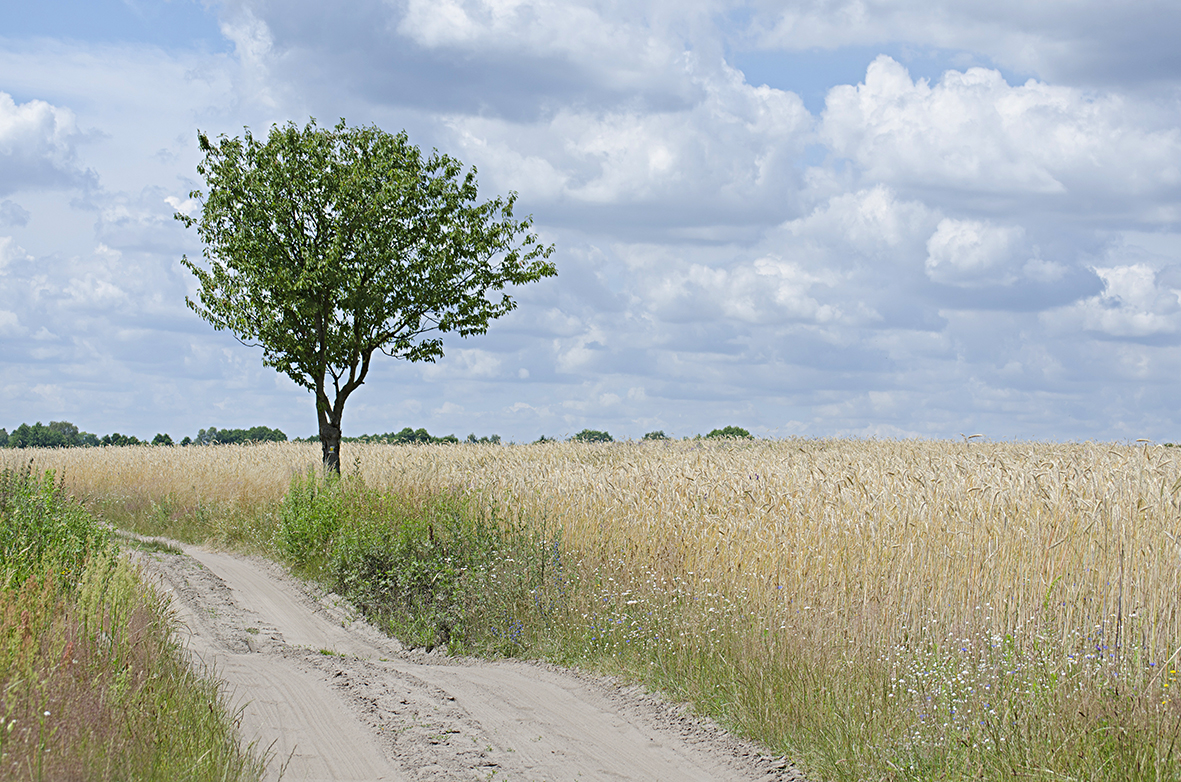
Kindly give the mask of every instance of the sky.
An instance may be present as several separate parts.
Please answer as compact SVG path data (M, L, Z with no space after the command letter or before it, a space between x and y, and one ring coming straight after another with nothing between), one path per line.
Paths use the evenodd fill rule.
M482 197L518 192L517 211L554 250L558 276L514 290L519 307L479 337L444 336L446 356L432 365L382 357L344 409L346 436L424 427L434 434L493 434L520 442L596 428L624 440L658 429L678 438L733 424L765 437L957 438L978 433L992 440L1181 440L1181 20L1177 2L878 0L584 0L46 0L7 6L0 17L0 427L65 419L92 433L195 435L199 428L278 427L294 438L317 431L312 395L261 363L261 351L210 327L184 305L198 288L180 258L200 259L203 245L173 214L198 214L197 133L264 136L275 123L376 125L475 166Z

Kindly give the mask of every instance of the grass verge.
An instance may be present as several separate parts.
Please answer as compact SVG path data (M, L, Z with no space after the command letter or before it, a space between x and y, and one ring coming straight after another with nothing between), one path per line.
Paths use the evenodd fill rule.
M0 554L0 618L0 777L11 779L251 780L260 778L263 764L239 744L237 729L216 683L195 673L175 639L173 623L164 600L140 580L137 571L111 542L109 529L66 496L51 472L39 477L28 468L0 470L0 523L4 544Z

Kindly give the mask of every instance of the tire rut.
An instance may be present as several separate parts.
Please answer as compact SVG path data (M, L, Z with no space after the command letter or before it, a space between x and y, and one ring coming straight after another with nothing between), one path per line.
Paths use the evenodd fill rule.
M806 782L783 758L771 758L688 711L634 688L544 664L451 658L441 653L411 653L361 619L346 602L296 581L270 562L169 542L185 554L135 553L146 574L168 595L188 635L187 646L196 661L227 682L234 708L240 708L242 737L270 755L270 780L548 780L612 780L617 782L746 780Z

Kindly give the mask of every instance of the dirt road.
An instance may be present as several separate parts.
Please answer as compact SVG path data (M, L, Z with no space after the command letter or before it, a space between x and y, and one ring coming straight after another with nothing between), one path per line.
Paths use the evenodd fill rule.
M362 620L347 606L292 579L273 563L184 546L185 555L155 553L138 555L148 575L168 594L189 632L189 649L228 683L236 706L242 707L243 738L271 751L270 778L291 780L519 780L523 782L573 780L712 782L723 780L804 780L797 771L686 712L640 691L553 667L510 661L488 662L409 652Z

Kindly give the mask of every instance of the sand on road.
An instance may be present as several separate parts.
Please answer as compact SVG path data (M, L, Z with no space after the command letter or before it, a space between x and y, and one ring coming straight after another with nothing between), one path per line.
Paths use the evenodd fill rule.
M345 602L293 579L272 562L182 545L184 554L136 554L148 577L169 597L184 627L190 652L226 682L234 708L240 708L242 737L268 753L271 780L547 780L611 780L615 782L805 780L797 770L678 707L637 689L547 665L514 661L485 661L408 651L361 619Z

